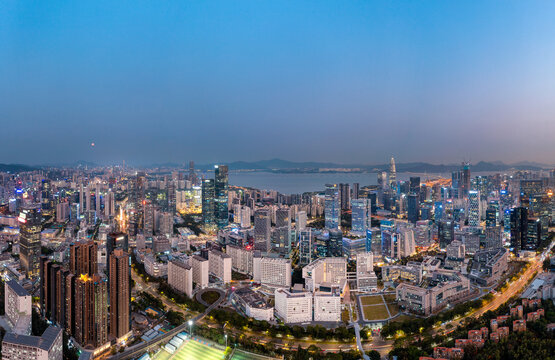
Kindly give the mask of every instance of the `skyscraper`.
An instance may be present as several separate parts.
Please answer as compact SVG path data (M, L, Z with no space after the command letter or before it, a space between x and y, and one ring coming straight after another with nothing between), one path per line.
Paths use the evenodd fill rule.
M351 200L352 215L351 222L351 231L358 234L363 235L365 234L367 229L370 228L371 216L371 210L370 199L360 198Z
M412 193L408 195L407 200L407 220L412 223L416 223L419 219L420 207L419 195L415 194L416 193Z
M515 253L516 253L525 248L527 240L528 224L528 209L525 207L518 207L510 210L510 239L511 247Z
M93 347L98 347L107 343L108 339L108 302L107 279L96 274L91 276L85 275L81 275L75 279L75 331L73 335L77 342L83 346L90 345Z
M351 197L350 189L350 185L347 183L343 183L339 184L339 193L340 201L341 205L340 205L342 210L349 210L350 208L350 195Z
M205 226L210 226L215 224L215 185L213 179L205 179L202 183L202 214L203 222Z
M481 210L480 192L472 190L467 192L468 198L468 216L469 226L476 227L480 226Z
M309 264L312 260L312 233L311 228L307 228L298 232L299 234L299 265L305 265Z
M270 250L271 222L270 211L267 209L256 209L254 216L254 249L259 250L265 252Z
M325 207L325 227L328 229L338 229L340 225L341 210L340 205L339 192L339 188L337 184L326 184L325 197L324 205Z
M34 277L39 275L41 248L41 226L42 218L40 209L35 207L33 208L24 209L19 215L18 220L20 224L20 261L22 270L24 271L27 277Z
M392 157L390 161L389 174L389 184L390 188L395 189L396 189L396 169L394 157Z
M357 199L359 198L360 184L358 183L353 183L352 192L352 199Z
M110 304L110 334L113 338L118 339L129 333L130 327L130 304L130 288L129 279L130 275L129 262L129 255L121 249L115 249L109 258L110 275L109 282L110 292L109 290Z
M91 276L98 272L98 245L92 240L88 241L81 241L70 244L70 270L72 273L77 275L86 274Z
M228 165L215 165L215 180L214 184L215 190L215 217L218 228L222 228L228 225L229 214L228 213Z

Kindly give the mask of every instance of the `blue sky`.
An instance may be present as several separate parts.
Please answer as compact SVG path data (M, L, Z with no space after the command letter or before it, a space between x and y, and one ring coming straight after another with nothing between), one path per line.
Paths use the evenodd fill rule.
M555 1L105 1L0 1L0 122L3 143L0 161L35 164L87 160L102 163L127 162L142 164L169 162L220 162L274 158L341 162L382 163L394 154L399 161L458 162L462 160L542 161L552 163L555 158Z

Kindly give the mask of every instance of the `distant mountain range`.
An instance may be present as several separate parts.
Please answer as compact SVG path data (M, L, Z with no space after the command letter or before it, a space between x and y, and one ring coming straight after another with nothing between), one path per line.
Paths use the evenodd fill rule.
M250 162L243 161L239 161L228 163L223 163L229 166L230 170L242 170L263 171L287 173L312 173L322 171L334 172L343 171L375 172L389 169L389 164L368 165L366 164L341 164L329 162L295 162L276 158L274 159ZM506 164L500 161L486 162L482 161L475 164L470 164L471 171L476 172L487 172L517 170L530 170L553 169L554 165L545 164L525 161L512 164ZM432 173L448 173L457 170L461 168L461 164L433 164L422 162L412 162L410 163L397 163L396 168L397 172ZM18 172L29 171L51 167L68 167L73 168L84 167L93 168L101 165L86 161L78 161L73 163L52 165L34 166L19 164L0 164L0 172ZM185 164L169 163L153 164L145 168L174 168L185 167ZM213 170L214 164L205 164L195 166L200 170Z

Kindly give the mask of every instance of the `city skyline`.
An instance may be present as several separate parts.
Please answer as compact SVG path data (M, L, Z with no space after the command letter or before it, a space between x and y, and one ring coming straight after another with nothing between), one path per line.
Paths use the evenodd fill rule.
M126 162L142 165L195 159L198 163L225 163L238 160L251 161L278 157L292 160L377 164L393 155L401 162L457 163L463 160L517 162L525 160L552 163L555 147L550 137L555 131L555 110L550 96L555 82L553 39L555 27L550 16L555 5L546 2L458 3L431 2L426 4L348 3L339 6L333 2L260 4L254 3L166 4L94 2L33 4L6 1L0 7L0 78L0 100L5 150L0 157L0 163L40 164L83 160L102 164Z

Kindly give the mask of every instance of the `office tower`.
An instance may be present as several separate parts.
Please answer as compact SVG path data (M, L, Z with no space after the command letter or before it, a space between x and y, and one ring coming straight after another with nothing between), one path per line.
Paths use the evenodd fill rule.
M56 221L61 223L66 221L69 218L70 214L70 210L69 203L67 202L61 202L56 205Z
M455 226L454 220L448 219L446 220L441 220L438 224L438 231L439 245L441 249L445 249L454 239L454 224Z
M271 220L270 215L270 211L267 209L256 209L254 216L254 249L259 250L265 252L270 250Z
M193 283L196 284L197 288L203 288L207 286L209 282L209 260L201 257L197 255L193 255L190 259L190 264L193 269Z
M88 241L83 241L72 243L70 245L70 271L74 274L79 275L84 274L92 276L98 272L98 245L92 240Z
M472 227L476 227L480 226L481 211L481 207L480 192L472 190L467 192L468 200L468 224Z
M151 200L144 200L143 203L143 232L146 238L147 237L152 237L154 232L154 208Z
M86 212L93 210L92 208L91 199L90 189L90 185L87 185L85 189L85 211Z
M85 346L90 345L95 348L106 344L108 340L108 292L107 279L96 274L91 276L85 275L81 275L75 278L75 332L73 336L80 345Z
M175 180L170 180L167 187L167 192L168 210L172 215L172 217L176 210L176 189Z
M79 207L82 214L86 209L85 206L85 192L84 187L82 182L80 183L79 200Z
M214 184L215 188L215 216L217 225L219 229L220 229L228 225L228 221L229 217L228 212L228 165L215 165L215 180Z
M173 227L174 221L174 217L173 213L169 212L163 212L160 214L159 221L158 234L166 236L170 236L172 235L174 231Z
M191 266L180 260L173 260L168 263L168 283L171 287L177 291L186 295L190 298L192 298L193 288L193 270Z
M343 256L343 234L341 230L330 230L329 232L328 251L328 256L335 257L339 257Z
M43 179L41 182L41 206L42 210L46 210L47 211L52 209L52 203L51 199L52 195L51 182L49 179Z
M291 227L291 209L287 207L288 208L280 208L276 210L276 228L287 227L289 230Z
M215 216L215 184L213 179L205 179L202 183L202 214L203 222L205 226L210 226L214 225L216 221Z
M485 249L492 249L499 248L503 246L502 241L502 228L499 226L488 226L485 230Z
M353 183L352 192L352 199L357 199L359 198L360 184L358 183Z
M420 211L420 206L419 195L412 193L408 195L407 200L407 220L410 222L415 224L419 219Z
M41 336L20 335L12 332L6 333L2 341L2 347L1 358L4 360L63 360L63 333L61 328L53 326L49 326Z
M525 239L525 243L522 247L526 250L536 250L538 247L542 239L542 224L540 218L530 218L529 216L527 223L527 230Z
M471 177L470 170L470 164L468 163L463 163L462 166L461 185L460 189L462 194L459 194L461 198L467 197L470 190Z
M378 188L381 190L385 190L388 186L388 176L386 171L380 171L382 172L378 172L378 180L377 178Z
M520 251L524 249L527 241L528 219L528 209L525 207L519 207L511 209L510 214L510 238L511 247L515 253Z
M381 240L381 230L378 228L368 228L366 232L366 252L373 252L376 256L380 257L382 253Z
M527 180L520 180L520 205L523 207L527 207L530 205L530 201L531 197L543 194L543 181L540 179L529 179Z
M42 228L41 224L42 220L41 210L37 208L28 208L20 212L18 219L20 227L20 261L22 270L27 277L35 277L39 275L40 258L41 250L41 232Z
M312 260L312 233L311 228L306 228L299 231L299 264L304 265L309 264Z
M251 215L252 211L250 207L243 206L240 208L241 214L240 219L240 223L242 228L250 228L251 226Z
M130 276L129 259L129 255L121 249L116 249L109 257L109 266L110 270L109 285L110 289L109 293L110 301L110 336L116 339L120 339L129 333L130 329L130 285L129 280Z
M285 226L277 228L279 227L271 229L271 237L270 241L271 245L271 251L278 253L285 256L289 254L290 250L290 244L291 240L290 236L291 232L290 228Z
M339 193L339 188L337 184L326 184L325 195L325 229L338 229L341 223L341 213Z
M486 227L493 227L497 226L498 222L498 210L494 208L491 207L486 210Z
M420 192L420 187L421 181L420 177L410 177L409 184L409 192L415 194L419 194Z
M392 157L390 161L389 174L389 185L391 189L396 189L397 184L396 181L396 169L394 157Z
M307 225L307 215L306 211L298 211L296 214L296 221L295 219L296 230L299 231L305 229Z
M365 234L366 230L371 227L371 207L369 199L360 198L351 200L352 217L351 220L351 231L354 233Z
M129 253L129 247L128 238L127 234L119 232L112 232L107 235L106 246L106 256L109 257L115 249L122 249L124 252Z
M189 164L189 171L188 178L189 180L193 185L196 184L197 179L196 177L195 170L194 161L190 161Z
M349 210L350 208L350 185L347 183L342 183L340 184L339 185L339 191L340 205L342 210Z

